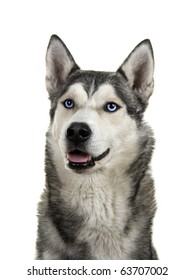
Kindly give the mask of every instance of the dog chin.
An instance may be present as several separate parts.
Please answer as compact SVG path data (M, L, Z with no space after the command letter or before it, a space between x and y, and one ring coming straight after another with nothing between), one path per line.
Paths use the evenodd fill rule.
M107 149L107 150L98 156L95 157L85 152L78 150L74 150L67 153L66 158L66 165L65 163L66 169L71 170L77 173L92 172L103 166L110 156L110 148Z

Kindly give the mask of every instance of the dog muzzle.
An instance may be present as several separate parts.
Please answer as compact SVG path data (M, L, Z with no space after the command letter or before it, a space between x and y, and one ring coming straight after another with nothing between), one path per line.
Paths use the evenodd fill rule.
M73 122L69 127L67 130L66 135L66 140L67 138L69 149L68 147L67 160L68 160L67 164L68 168L73 169L79 171L83 171L82 170L94 167L96 162L100 161L108 155L110 151L110 148L109 148L101 154L99 156L95 157L90 154L87 152L87 148L85 148L87 145L87 141L91 139L90 138L92 134L92 132L90 128L87 123L79 122Z

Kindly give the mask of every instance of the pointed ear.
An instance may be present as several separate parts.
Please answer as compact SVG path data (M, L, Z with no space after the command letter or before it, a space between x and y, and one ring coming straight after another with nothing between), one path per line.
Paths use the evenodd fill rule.
M151 44L151 42L147 39L137 45L118 70L127 80L131 89L137 92L140 97L144 100L146 101L152 93L153 92L154 84L153 74L154 72L154 63L153 50Z
M48 93L49 91L50 96L64 85L69 74L79 68L75 62L71 54L65 45L60 38L56 35L52 35L47 49L46 58L46 86Z

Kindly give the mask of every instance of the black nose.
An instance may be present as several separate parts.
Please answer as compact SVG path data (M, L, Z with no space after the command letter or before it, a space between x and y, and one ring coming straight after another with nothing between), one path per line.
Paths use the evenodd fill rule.
M67 133L66 136L68 140L75 143L76 144L80 144L78 143L83 142L90 138L91 132L92 134L90 127L85 123L79 122L75 122L71 124L71 126L67 129Z

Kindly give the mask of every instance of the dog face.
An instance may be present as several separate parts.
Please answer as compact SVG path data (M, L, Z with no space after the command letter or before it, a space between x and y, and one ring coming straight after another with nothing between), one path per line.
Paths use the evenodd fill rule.
M47 89L50 95L51 103L51 129L53 138L59 146L64 160L64 168L71 169L76 172L92 172L102 167L111 168L117 165L128 165L134 159L138 149L138 127L141 122L142 116L147 104L147 101L153 90L153 55L150 43L147 39L139 44L116 72L106 72L84 71L80 70L67 48L59 38L54 35L51 38L48 48L46 58L47 69L46 82Z
M102 166L110 161L112 164L118 162L118 157L120 162L124 160L126 156L131 158L136 149L137 138L136 131L136 123L127 112L126 106L124 103L115 93L114 87L109 84L102 84L90 97L81 83L76 83L71 85L65 94L59 99L52 127L52 132L54 137L59 144L66 163L66 167L79 171L93 170Z

